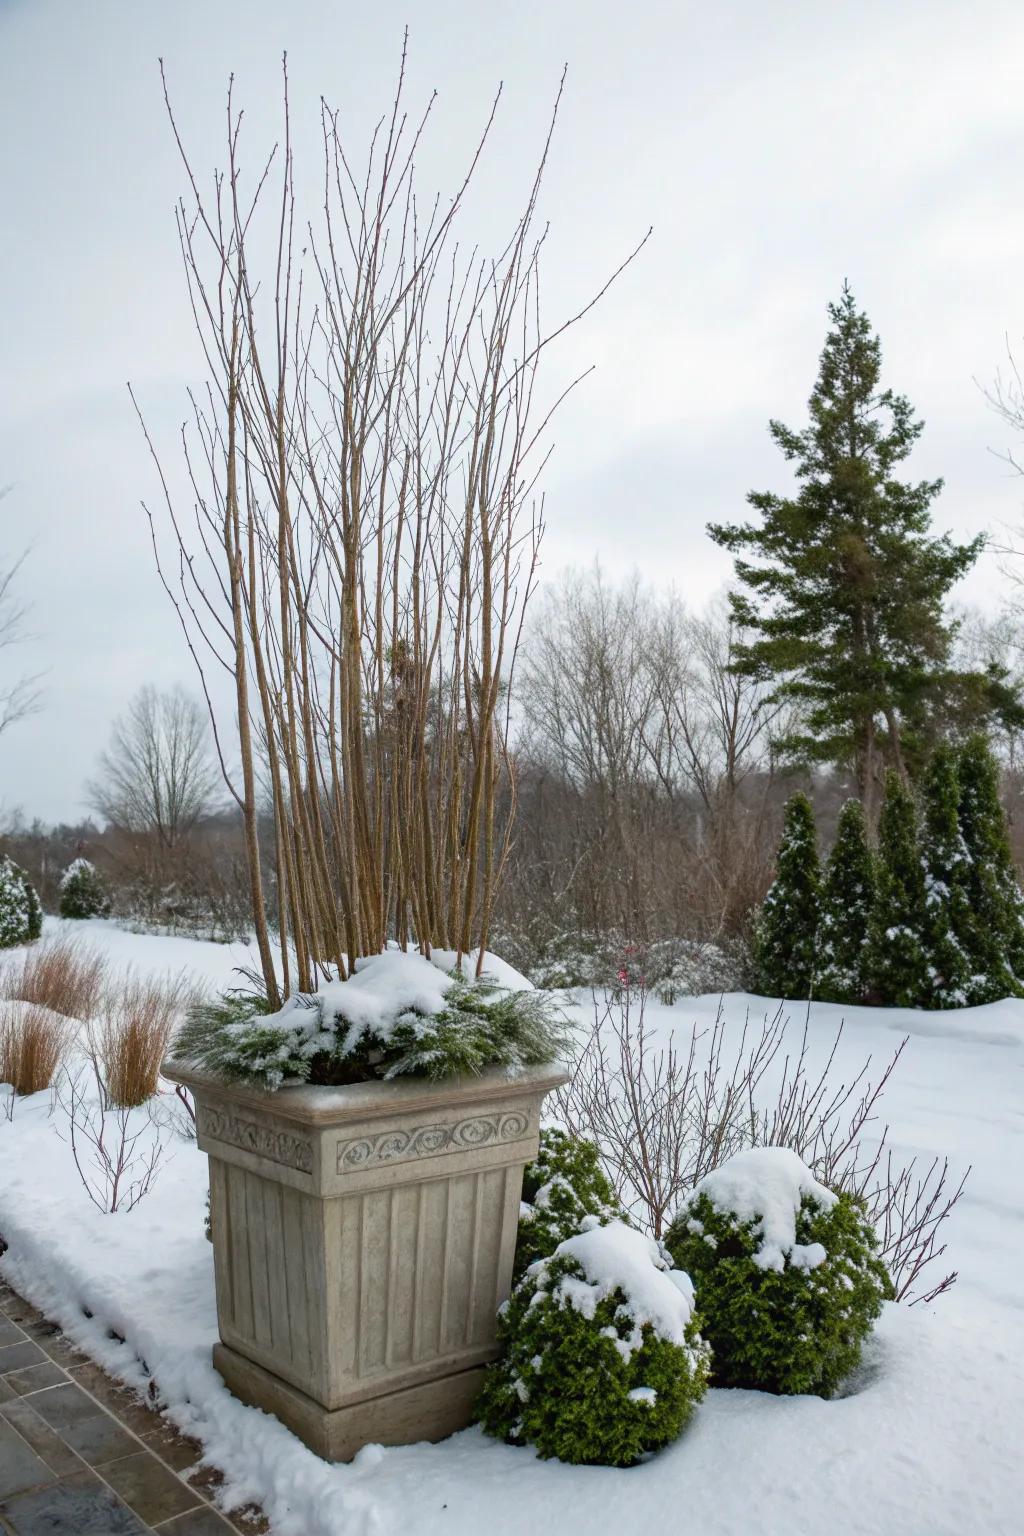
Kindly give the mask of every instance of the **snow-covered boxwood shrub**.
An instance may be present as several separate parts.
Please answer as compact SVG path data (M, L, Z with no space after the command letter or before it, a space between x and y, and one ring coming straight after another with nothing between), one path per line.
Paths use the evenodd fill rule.
M569 1020L559 1002L498 962L499 973L468 977L461 971L444 969L456 957L435 951L432 961L417 953L394 949L358 961L348 980L329 983L315 994L295 994L274 1014L248 994L235 993L193 1006L176 1040L175 1054L205 1070L274 1090L286 1081L333 1085L410 1075L441 1079L500 1066L510 1069L547 1064L568 1051L571 1036Z
M15 946L39 937L42 925L42 913L37 894L24 873L7 855L0 859L0 948Z
M538 1157L525 1169L514 1273L517 1279L535 1260L550 1257L561 1243L578 1232L585 1218L593 1217L601 1224L624 1216L610 1184L601 1167L597 1145L587 1140L570 1136L560 1129L546 1128L541 1131Z
M517 1284L499 1319L499 1338L505 1354L489 1368L477 1411L485 1432L512 1443L533 1445L540 1455L574 1463L629 1466L678 1437L707 1388L708 1354L693 1313L693 1289L686 1274L673 1268L658 1243L619 1221L602 1226L595 1217L588 1229L561 1243L552 1257L532 1264Z
M862 1345L892 1288L869 1221L855 1198L822 1187L793 1151L782 1148L754 1148L739 1153L699 1182L670 1228L665 1243L675 1261L692 1275L700 1301L702 1330L711 1347L714 1385L758 1389L775 1393L831 1395L859 1361Z
M72 919L82 919L106 915L109 910L109 904L103 883L96 868L89 860L80 857L75 859L68 867L61 880L59 910L61 917Z

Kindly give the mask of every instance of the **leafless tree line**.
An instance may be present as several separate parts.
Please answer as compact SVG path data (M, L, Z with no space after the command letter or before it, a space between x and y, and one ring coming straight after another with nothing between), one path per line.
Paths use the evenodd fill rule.
M649 591L636 576L614 585L597 567L569 574L539 597L526 637L513 702L521 816L500 913L504 925L576 926L597 932L614 929L640 941L676 934L712 939L740 933L771 877L779 807L792 779L778 770L771 745L780 717L765 688L736 675L731 668L736 637L724 601L693 614L676 594Z

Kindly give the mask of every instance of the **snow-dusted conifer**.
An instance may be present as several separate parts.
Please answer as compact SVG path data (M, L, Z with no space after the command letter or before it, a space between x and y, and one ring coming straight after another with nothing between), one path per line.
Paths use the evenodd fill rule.
M911 790L893 769L886 776L885 796L879 826L876 895L870 928L869 970L873 1000L885 1006L924 1007L931 993L932 978L927 946L927 911L925 873L922 862L917 809Z
M1024 993L1024 904L1014 868L1005 816L999 798L998 768L985 737L976 733L962 747L958 762L960 797L959 808L960 829L968 858L967 890L970 918L970 950L971 972L968 987L968 1003L980 1004Z
M927 1003L934 1008L952 1008L964 1006L968 999L971 970L971 917L968 881L970 862L960 829L958 811L960 792L956 752L944 743L934 751L925 773L922 790L923 806L922 857L926 887L926 946L931 969L931 988Z
M31 936L32 918L32 908L29 895L30 886L22 870L7 855L0 859L0 948L9 947L27 942Z
M808 797L798 792L787 803L774 883L768 891L757 918L754 941L755 986L763 995L807 999L811 994L814 969L815 938L819 917L820 875L814 814Z
M863 806L858 799L850 799L843 806L839 816L835 841L827 862L821 890L820 915L816 941L816 963L813 992L818 999L844 1003L857 1003L862 1001L868 985L866 970L870 922L875 892L874 857L868 842Z
M65 872L60 884L60 915L65 918L80 919L106 915L109 905L102 880L94 865L87 859L80 857L74 860Z

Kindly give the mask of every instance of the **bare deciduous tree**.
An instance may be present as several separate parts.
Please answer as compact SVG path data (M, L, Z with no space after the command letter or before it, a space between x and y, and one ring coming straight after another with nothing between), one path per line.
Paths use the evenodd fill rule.
M192 535L161 472L176 573L156 554L199 667L222 666L234 685L241 775L224 774L245 819L254 921L268 994L279 997L264 909L257 807L258 742L265 742L274 817L280 934L294 946L295 977L285 971L285 992L395 938L467 952L487 940L498 882L508 855L516 796L497 794L512 779L506 712L523 614L533 586L543 509L536 493L547 421L566 391L540 405L536 397L539 366L550 342L596 303L549 331L540 321L538 200L554 117L522 213L494 259L466 253L455 237L464 195L480 163L497 102L451 199L420 197L414 163L431 107L417 123L405 112L404 54L397 95L373 136L363 169L356 170L335 112L323 106L323 213L298 236L286 78L283 139L253 178L241 171L241 116L229 91L225 171L202 193L167 101L191 193L179 208L179 233L193 307L210 371L184 442L198 518Z
M555 883L566 883L583 896L592 926L618 928L635 940L698 930L707 938L738 931L770 880L774 825L774 766L770 740L779 715L761 686L732 671L736 637L725 604L713 602L701 616L689 613L677 596L649 590L634 576L615 586L596 566L586 573L570 572L542 596L527 634L516 697L522 727L518 753L543 778L545 793L561 802Z
M203 706L179 688L161 692L149 684L142 687L113 726L109 746L101 755L98 774L88 787L90 803L111 824L126 831L150 836L164 853L173 854L203 816L213 808L218 775L211 756L208 721Z
M5 564L0 564L0 736L16 723L37 710L41 703L40 674L18 674L8 663L8 652L29 638L26 627L27 607L17 598L16 583L26 557L24 553ZM0 501L8 492L10 487L0 487Z

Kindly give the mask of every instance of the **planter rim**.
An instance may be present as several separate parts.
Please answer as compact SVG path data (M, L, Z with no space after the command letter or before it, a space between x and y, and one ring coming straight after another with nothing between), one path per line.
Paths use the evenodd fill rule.
M197 1091L221 1096L306 1125L327 1125L357 1116L361 1119L399 1114L470 1099L476 1102L506 1099L518 1090L543 1094L569 1081L569 1072L562 1062L512 1071L496 1067L476 1075L464 1075L439 1081L412 1078L392 1081L379 1080L340 1086L296 1085L270 1091L204 1071L187 1062L171 1058L162 1063L161 1076Z

